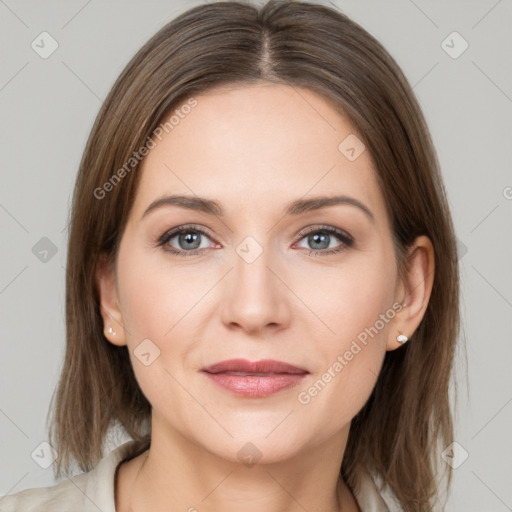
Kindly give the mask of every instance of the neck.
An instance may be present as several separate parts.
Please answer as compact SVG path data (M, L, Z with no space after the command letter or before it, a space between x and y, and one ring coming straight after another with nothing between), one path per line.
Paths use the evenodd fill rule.
M116 496L116 510L120 512L175 511L179 510L209 512L219 511L232 512L242 509L246 512L279 512L283 510L297 512L321 510L325 512L359 512L359 508L350 490L338 475L348 434L348 428L339 435L285 460L263 464L245 465L238 460L228 460L212 453L192 442L177 432L162 431L153 425L151 444L148 450L129 462L129 469L123 473L123 481L119 485L126 491Z

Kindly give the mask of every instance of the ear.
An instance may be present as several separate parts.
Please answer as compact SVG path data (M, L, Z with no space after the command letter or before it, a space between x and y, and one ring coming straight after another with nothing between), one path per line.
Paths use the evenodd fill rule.
M404 279L399 282L395 299L401 303L403 307L396 315L392 323L389 338L387 344L387 350L394 350L403 344L397 341L397 335L402 334L410 338L419 325L423 318L428 305L434 280L435 265L434 260L434 251L432 243L428 237L423 235L416 238L413 245L408 252L406 264L407 270Z
M117 294L115 272L113 265L109 264L106 254L102 253L98 258L95 273L95 278L100 300L100 311L103 319L104 329L104 334L108 341L115 345L122 346L127 344L126 339L126 335L123 323L122 314L119 307L119 303Z

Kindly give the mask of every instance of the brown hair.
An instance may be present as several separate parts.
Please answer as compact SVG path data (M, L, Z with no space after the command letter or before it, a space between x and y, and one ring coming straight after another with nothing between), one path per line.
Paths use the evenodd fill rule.
M435 250L435 275L428 309L410 342L397 350L387 352L379 378L368 401L353 420L340 474L352 489L365 469L371 470L391 488L405 511L429 511L439 494L437 476L439 452L453 441L453 422L449 399L449 386L459 325L459 276L454 231L436 154L424 118L411 88L396 62L368 32L337 10L309 2L271 0L259 8L244 2L219 2L193 7L163 27L142 47L123 70L101 107L84 151L75 185L70 222L66 285L66 352L51 423L51 439L58 452L56 475L68 472L73 457L84 472L93 468L102 456L102 443L113 425L120 425L130 437L145 442L150 434L150 405L135 380L126 346L117 347L105 339L94 275L98 259L103 253L114 266L118 247L137 188L139 161L125 167L171 110L194 96L220 85L242 85L265 81L305 87L323 96L350 119L374 159L378 180L388 209L400 276L404 276L405 252L418 235L427 235ZM121 168L125 169L120 183L111 181ZM447 467L447 488L451 482L451 469ZM101 198L98 190L108 190L108 196Z

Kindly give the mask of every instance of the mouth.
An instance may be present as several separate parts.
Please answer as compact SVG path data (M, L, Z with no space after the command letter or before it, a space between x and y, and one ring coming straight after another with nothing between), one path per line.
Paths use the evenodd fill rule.
M226 373L252 375L287 374L304 374L309 373L307 370L281 361L269 360L263 360L252 362L245 359L232 359L213 364L202 369L202 371L213 374Z
M224 390L239 396L258 398L269 396L298 385L309 372L302 368L281 361L265 360L253 362L243 359L234 359L216 363L201 370L210 380Z

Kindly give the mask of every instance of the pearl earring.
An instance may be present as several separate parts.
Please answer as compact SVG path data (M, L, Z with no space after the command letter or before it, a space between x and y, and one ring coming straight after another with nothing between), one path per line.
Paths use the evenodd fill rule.
M114 336L116 335L116 332L112 329L114 328L110 327L108 329L108 333Z
M400 333L396 338L399 343L404 344L408 341L408 337Z

